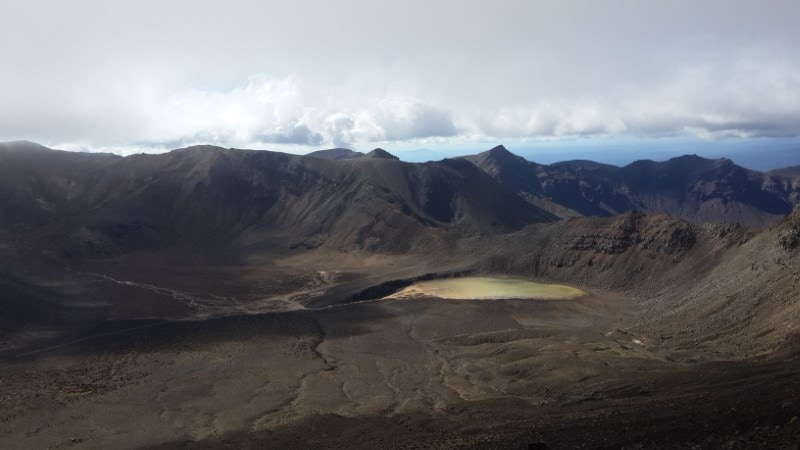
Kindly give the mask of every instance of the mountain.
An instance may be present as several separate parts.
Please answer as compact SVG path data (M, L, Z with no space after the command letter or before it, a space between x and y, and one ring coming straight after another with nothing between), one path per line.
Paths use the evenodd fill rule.
M111 257L134 252L168 248L237 256L243 248L282 252L319 247L395 252L440 245L462 236L504 234L535 223L579 216L608 216L635 210L651 214L666 214L694 222L738 222L759 227L775 222L800 201L800 172L791 168L762 173L742 168L725 159L711 160L689 155L664 162L638 161L622 168L588 161L570 161L549 165L532 163L499 146L475 156L424 163L406 163L380 148L364 154L344 149L325 150L304 156L199 145L157 155L134 155L127 157L105 154L55 151L31 142L0 143L0 233L23 237L59 254L77 258Z
M351 159L358 158L364 156L364 153L354 151L349 149L341 148L334 148L330 149L315 151L307 154L306 156L334 160Z
M380 148L376 148L368 153L363 157L367 158L376 159L380 159L399 160L399 158L384 150Z
M124 158L109 155L60 152L29 143L11 143L0 146L0 230L16 233L73 258L108 257L139 250L204 248L235 254L240 245L278 252L323 245L343 249L358 248L385 251L402 251L450 236L484 233L493 234L509 232L535 222L555 220L554 216L522 200L466 161L452 160L422 164L407 164L379 148L362 157L333 160L263 151L236 150L210 146L195 146L157 155L135 155Z
M439 448L794 448L800 425L800 207L762 230L733 223L696 223L674 216L765 219L796 200L797 168L761 173L741 169L727 161L686 156L661 163L642 161L622 168L580 160L548 165L532 164L500 147L472 157L419 164L404 163L381 149L353 158L337 158L196 146L157 155L116 156L55 151L29 142L0 143L0 367L4 399L0 419L0 448L71 447L214 448L227 447L344 448L422 447ZM463 300L445 300L436 292L398 299L390 295L426 281L463 286ZM522 298L498 298L497 284L537 286ZM579 297L544 300L538 292L566 289L583 291Z
M719 358L745 358L777 353L797 355L800 332L800 314L798 272L800 253L800 206L771 227L757 231L735 224L695 224L663 215L647 215L635 211L612 217L581 217L558 222L536 224L493 241L477 265L483 273L496 273L571 283L620 294L637 299L638 317L634 331L663 341L668 340L673 348L695 349Z
M798 202L800 193L800 179L792 169L772 171L764 173L743 168L726 159L711 160L692 155L683 156L663 162L643 160L621 167L586 161L569 161L548 165L543 165L528 161L499 146L477 155L464 157L499 182L533 204L561 217L588 216L609 216L636 209L651 214L667 214L694 222L723 222L730 221L755 226L764 226L773 223L791 211Z
M375 149L366 154L343 148L333 148L335 149L320 150L309 153L305 156L334 160L341 160L361 158L380 159L388 159L399 160L398 157L380 148Z

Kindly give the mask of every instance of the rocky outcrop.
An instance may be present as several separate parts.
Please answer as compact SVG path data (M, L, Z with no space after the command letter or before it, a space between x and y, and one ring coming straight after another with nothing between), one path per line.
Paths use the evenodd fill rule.
M610 255L623 253L633 246L668 254L688 249L692 247L696 241L696 236L690 224L665 217L649 217L636 210L614 219L611 225L592 233L579 236L571 245L570 250L589 251Z

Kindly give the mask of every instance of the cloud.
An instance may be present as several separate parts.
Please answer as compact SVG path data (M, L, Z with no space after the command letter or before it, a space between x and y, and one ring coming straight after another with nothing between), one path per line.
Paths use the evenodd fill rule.
M512 110L503 109L494 113L478 116L475 120L475 133L484 134L498 138L560 138L569 137L618 134L626 131L627 126L617 107L599 100L581 100L573 102L562 99L552 100L546 99L530 107L523 107Z
M766 137L779 138L800 136L800 65L757 57L751 52L728 61L706 55L707 62L699 63L693 62L665 71L658 83L641 83L639 87L597 89L602 92L590 97L575 98L563 97L545 98L528 106L484 112L465 119L473 125L471 132L501 138L553 138L607 136L632 136L649 138L669 136L691 136L710 139Z
M336 87L312 85L295 77L277 78L260 73L249 77L247 84L229 91L208 91L192 89L172 95L159 105L153 105L153 127L149 132L153 142L174 141L191 142L202 138L214 143L262 143L293 144L310 146L331 145L339 146L381 141L401 141L432 137L453 136L458 132L448 111L415 97L392 94L372 97L352 93L342 96Z
M255 136L255 140L269 143L290 144L318 146L324 142L322 135L312 131L306 124L298 124L288 130Z
M478 108L463 100L441 104L402 92L365 93L322 84L314 84L296 77L275 78L262 74L250 76L246 85L227 91L184 90L152 106L153 126L148 130L154 142L173 141L244 145L293 144L307 146L349 146L379 142L395 142L470 136L480 136L498 139L539 139L631 135L640 137L693 136L709 139L740 137L786 137L800 135L800 70L782 63L740 60L722 63L681 66L664 75L660 84L645 84L635 89L611 89L601 95L572 98L568 96L539 98L517 107Z
M726 137L791 137L800 135L800 68L780 62L752 60L734 61L730 63L707 64L684 67L676 70L671 79L647 92L642 92L620 103L620 112L630 130L640 135L648 136L689 134L711 139Z
M421 142L431 138L451 139L553 139L601 136L634 136L641 137L692 136L708 139L765 137L790 137L800 135L800 68L778 61L742 60L684 65L664 74L659 84L644 83L636 87L611 87L592 96L540 96L508 108L499 102L483 107L467 98L445 99L421 95L417 90L386 89L358 90L358 82L336 85L310 81L296 76L276 77L263 74L251 75L243 85L226 90L187 88L161 95L145 92L130 99L112 91L108 95L115 103L99 106L76 102L36 115L36 108L2 112L5 130L34 131L38 122L44 122L53 134L62 134L62 147L101 148L132 146L159 151L185 145L204 143L240 147L268 148L273 144L308 147L372 145L377 142Z
M99 0L85 0L76 5L56 1L34 0L0 7L5 24L0 30L0 140L29 139L53 146L121 151L156 151L197 143L303 151L325 146L444 145L454 142L620 137L696 136L706 139L800 136L800 27L796 26L800 3L794 0L724 3L714 0L639 2L621 0L558 2L464 0L460 2L409 0L403 3L344 0L344 4L306 1L284 2L233 0L220 7L211 3L118 1L113 8Z
M457 135L458 131L450 113L444 109L434 105L426 104L419 100L396 95L378 100L377 105L377 110L373 113L375 122L379 124L383 132L383 140L390 141L397 141L433 137L449 137Z

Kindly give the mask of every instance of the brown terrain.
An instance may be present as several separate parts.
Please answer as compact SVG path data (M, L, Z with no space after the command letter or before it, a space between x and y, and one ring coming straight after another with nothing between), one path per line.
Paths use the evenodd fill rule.
M536 178L521 170L516 186L488 164L502 149L467 158L420 164L403 163L380 149L365 155L338 149L304 157L268 152L196 147L163 154L125 157L57 152L28 142L0 144L0 448L744 448L797 448L800 443L800 210L791 213L799 187L792 169L765 174L695 157L616 168L581 162L535 167ZM416 281L470 275L520 278L576 286L588 294L568 300L507 299L466 301L431 298L383 299ZM667 176L647 176L647 190L629 177L655 167Z
M738 166L728 159L713 160L691 155L674 158L664 162L639 161L620 167L588 161L569 161L548 165L533 163L513 154L501 146L474 156L464 157L489 174L499 182L530 202L562 217L614 215L633 210L654 214L665 214L695 222L716 222L733 221L752 226L762 226L771 224L790 212L800 199L800 168L795 167L767 172L759 172Z

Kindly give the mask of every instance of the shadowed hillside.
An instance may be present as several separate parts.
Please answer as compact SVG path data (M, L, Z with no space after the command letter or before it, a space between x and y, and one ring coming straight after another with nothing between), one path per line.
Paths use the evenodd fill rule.
M132 251L197 246L199 241L213 253L219 247L254 246L279 252L298 247L328 246L343 249L405 251L449 235L508 232L538 221L554 221L555 217L523 201L467 162L455 161L420 164L403 163L380 148L357 159L332 160L262 151L234 150L208 146L191 147L159 155L136 155L125 158L103 155L60 152L28 143L10 143L0 148L3 176L0 194L7 199L0 207L0 227L20 233L72 258L113 256Z
M800 210L780 216L797 198L796 168L762 174L735 167L729 161L684 157L661 163L643 161L621 168L581 160L545 166L527 162L500 147L473 157L411 165L378 148L366 155L335 149L307 156L196 146L158 155L117 156L59 152L26 142L0 144L0 398L0 447L17 448L264 448L411 448L794 448L800 425L800 353ZM497 293L490 285L552 285L576 295L556 297ZM463 283L465 292L452 300L415 288L425 281ZM762 229L725 221L732 219L775 223Z
M712 160L694 156L684 156L664 162L638 161L621 168L589 161L569 161L548 165L537 164L512 154L501 145L481 154L464 158L479 167L499 182L532 203L562 217L612 215L636 209L650 214L667 214L694 222L739 222L746 225L762 226L771 224L792 210L793 205L797 204L800 184L795 170L773 171L763 173L743 168L726 159Z

